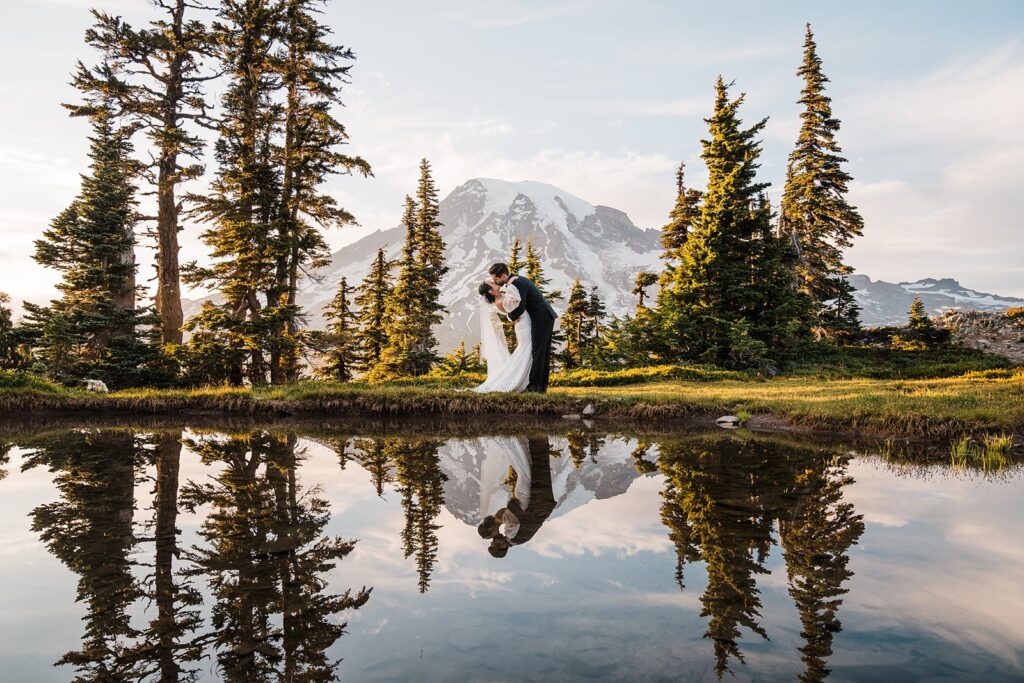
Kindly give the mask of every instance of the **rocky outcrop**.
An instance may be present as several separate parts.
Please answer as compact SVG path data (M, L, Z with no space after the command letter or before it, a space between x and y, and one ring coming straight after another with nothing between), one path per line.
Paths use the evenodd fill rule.
M954 340L970 348L976 349L1002 356L1016 363L1024 363L1024 309L1012 309L1006 312L960 311L949 311L934 320L936 327L950 330Z

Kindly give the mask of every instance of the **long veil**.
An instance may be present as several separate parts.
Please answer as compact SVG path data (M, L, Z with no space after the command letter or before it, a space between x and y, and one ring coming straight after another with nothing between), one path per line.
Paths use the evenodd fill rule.
M498 375L505 366L511 356L503 329L497 313L497 308L481 297L480 311L481 331L481 355L487 366L487 376L489 380Z

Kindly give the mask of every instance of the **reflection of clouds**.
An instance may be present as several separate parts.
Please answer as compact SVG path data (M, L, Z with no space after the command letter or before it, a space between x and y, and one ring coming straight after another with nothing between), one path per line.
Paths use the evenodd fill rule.
M645 477L635 480L625 493L608 499L591 501L559 518L550 520L528 546L539 555L551 558L568 556L612 554L618 557L628 557L640 552L666 552L672 547L659 517L662 482L661 477Z
M975 648L1020 665L1024 648L1024 624L1019 617L1024 610L1024 593L1021 589L1019 569L1024 563L1024 551L1018 543L1024 536L1024 523L1019 514L1019 485L1012 482L968 482L952 477L932 477L927 481L897 477L864 460L854 460L849 470L857 482L845 489L845 495L865 517L867 530L851 557L851 568L855 573L843 611L869 617L872 631L892 629L905 632L924 631L939 639L968 648ZM965 493L965 486L985 490ZM898 519L900 527L884 523Z

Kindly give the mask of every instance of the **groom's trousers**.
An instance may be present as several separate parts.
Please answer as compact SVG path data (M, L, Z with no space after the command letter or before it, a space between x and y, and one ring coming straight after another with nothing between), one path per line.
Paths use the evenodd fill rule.
M531 317L531 328L532 362L528 384L526 391L545 393L547 390L550 372L550 363L553 327L555 320L545 310Z

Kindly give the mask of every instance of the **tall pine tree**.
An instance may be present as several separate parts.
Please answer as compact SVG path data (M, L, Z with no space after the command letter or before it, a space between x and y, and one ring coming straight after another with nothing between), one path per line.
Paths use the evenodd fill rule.
M407 230L396 283L387 307L387 344L381 354L379 363L368 376L374 381L396 376L416 376L426 374L437 361L436 348L437 342L432 329L442 318L444 309L440 302L440 283L448 269L445 264L444 251L445 247L439 231L437 192L431 173L429 162L423 158L420 167L420 175L416 201L407 196L403 220Z
M421 329L418 310L420 291L420 267L418 259L417 214L417 205L414 199L407 195L402 221L406 228L406 236L398 266L398 275L386 305L385 328L387 342L381 352L378 363L368 372L368 378L377 381L397 376L411 376L425 373L429 367L429 361L418 352Z
M93 135L90 139L90 172L82 175L80 195L52 223L35 244L34 260L63 274L57 288L62 296L45 307L25 303L27 324L33 335L37 358L44 364L47 374L58 381L73 382L88 378L100 379L113 388L161 382L160 355L150 332L157 320L150 309L136 307L136 265L134 256L136 213L134 181L138 166L131 158L130 131L116 127L110 107L99 107L92 112Z
M440 301L442 279L449 269L445 263L445 245L439 231L442 225L438 219L439 214L438 195L428 160L423 158L420 165L420 177L417 190L416 235L417 253L416 257L418 281L418 305L420 313L417 319L420 327L417 348L422 360L417 372L427 372L437 359L436 351L437 341L432 328L441 321L445 310Z
M282 309L278 300L269 305L260 295L275 287L275 268L282 244L275 238L280 211L281 175L275 164L274 134L279 128L283 109L274 97L281 85L274 52L282 30L282 8L278 3L250 1L222 4L215 27L219 66L227 78L221 102L219 136L214 146L218 169L207 194L190 196L195 206L194 215L211 226L201 236L210 251L211 265L201 267L192 262L182 269L188 283L208 286L218 292L224 303L206 308L186 325L203 339L223 334L222 355L231 357L230 383L238 385L246 374L255 385L267 382L267 363L264 355L271 345L270 338L297 310ZM248 369L244 368L237 355L240 350L248 357Z
M848 203L846 196L851 176L841 168L846 161L835 138L841 122L832 116L831 99L825 93L825 85L829 80L824 74L810 24L806 28L803 62L796 73L805 81L799 102L803 107L802 122L796 145L789 158L779 224L780 232L794 238L799 247L800 257L797 274L801 292L810 298L817 328L820 334L848 333L859 329L859 310L852 298L852 286L844 278L853 270L843 262L843 250L851 246L854 239L862 234L864 223L856 208Z
M670 355L727 364L752 362L766 350L775 350L790 340L799 313L784 265L784 246L771 229L771 210L761 198L767 184L756 182L760 144L757 138L767 120L762 120L745 129L737 113L744 96L730 99L727 84L718 77L713 115L707 119L710 137L702 142L702 156L708 168L709 182L687 238L678 251L678 264L667 273L658 304ZM765 302L773 302L775 310L765 311Z
M151 140L153 151L145 179L155 186L156 202L155 228L157 289L156 310L161 317L162 343L181 344L183 319L181 306L178 232L180 228L178 191L183 183L200 175L203 168L198 162L203 145L195 130L195 126L212 127L202 86L214 76L202 74L203 61L214 50L210 33L204 23L188 16L200 6L184 0L166 0L155 3L164 16L137 30L118 17L92 9L95 23L86 33L86 41L103 55L103 63L91 69L79 61L74 78L75 86L94 97L105 98L114 104L117 114L138 123ZM91 106L72 108L79 113L89 113Z
M274 384L296 381L299 371L299 310L296 299L299 281L304 269L320 267L328 262L330 252L322 233L323 229L354 223L354 217L322 189L330 175L359 173L365 176L370 174L369 164L360 157L344 154L341 150L347 143L348 135L344 125L335 117L354 57L352 50L329 42L330 29L318 19L327 0L282 0L281 45L274 62L284 94L283 121L283 139L275 153L281 179L276 231L274 284L267 290L267 304L281 324L272 334L270 361L271 380Z
M559 359L564 369L569 370L578 368L582 365L586 346L589 340L589 301L586 290L577 278L571 287L565 311L561 317L561 325L565 338L564 343Z

